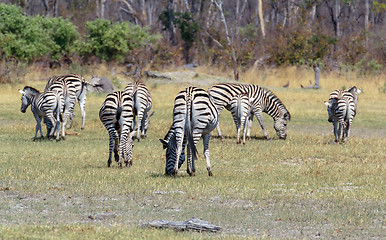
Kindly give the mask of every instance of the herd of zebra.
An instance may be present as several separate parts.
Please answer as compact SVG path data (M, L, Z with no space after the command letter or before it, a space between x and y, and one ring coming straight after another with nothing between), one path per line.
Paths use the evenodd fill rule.
M209 176L212 176L209 153L209 143L211 131L217 128L218 136L223 139L219 124L220 113L224 108L231 112L237 131L237 143L241 143L240 133L243 129L243 143L250 138L250 131L254 115L257 119L261 127L265 138L269 140L263 119L263 112L268 114L274 120L274 129L280 139L287 139L287 122L291 119L291 115L279 98L271 91L253 84L235 83L219 83L211 86L206 90L191 86L178 93L174 102L172 125L163 139L159 139L166 151L166 163L165 172L169 175L176 175L179 169L185 160L185 146L187 150L187 172L190 176L195 174L195 161L197 157L196 143L203 137L204 152ZM134 137L138 139L146 137L150 119L154 112L149 113L152 107L151 95L145 84L138 82L128 83L123 91L116 91L107 95L99 111L99 118L109 133L109 155L107 165L111 167L113 151L115 160L121 167L124 161L126 166L132 166L132 154L134 143ZM65 139L65 128L70 127L74 114L74 108L78 100L81 111L82 119L82 129L84 129L86 112L85 107L87 88L88 83L82 76L75 74L51 77L46 85L45 90L41 93L34 88L27 86L18 91L22 94L21 110L24 114L29 104L37 123L34 140L37 138L37 134L39 130L42 138L41 120L43 119L47 127L47 138L59 140L60 125L62 121L62 132L61 137ZM336 90L331 93L327 104L329 117L328 121L333 123L336 142L348 140L350 132L350 127L356 114L358 95L361 91L354 86L346 90Z

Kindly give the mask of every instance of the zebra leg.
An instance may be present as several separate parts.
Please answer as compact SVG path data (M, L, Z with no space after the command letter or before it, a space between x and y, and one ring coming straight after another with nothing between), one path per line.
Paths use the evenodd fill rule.
M216 127L217 132L219 137L220 137L221 140L225 139L224 138L221 131L219 124L219 121Z
M333 122L334 131L335 141L336 142L338 142L339 138L338 137L338 123L335 119Z
M242 121L241 126L243 126L243 144L245 144L246 140L246 132L247 128L246 125L247 123L246 118L243 118Z
M115 131L113 127L114 126L109 126L108 130L109 136L109 157L107 163L108 167L110 167L112 162L112 153L114 149L114 155L116 161L117 156L116 158L117 152L116 154L117 147L116 136Z
M56 121L54 117L50 115L51 116L47 116L48 120L49 122L50 120L51 127L52 125L49 135L49 139L52 140L53 140L55 131L56 129Z
M268 136L265 126L263 119L262 114L260 111L257 115L256 113L256 117L262 129L264 136L267 139L265 140L270 140L270 138Z
M114 130L115 137L114 142L114 158L117 163L119 162L119 153L118 148L120 139L119 135L120 137L120 133L117 134Z
M75 112L72 112L69 116L67 121L66 128L71 128L73 120L73 119L75 116Z
M82 122L81 130L84 130L85 126L86 108L85 110L86 95L84 95L84 96L79 99L78 99L80 110L81 110Z
M246 123L247 125L247 140L250 140L251 139L250 135L251 137L251 129L253 121L253 114L251 114L248 118L246 122L248 123Z
M207 168L208 174L209 176L213 176L210 163L209 145L209 134L207 134L203 136L204 153L205 158L207 163Z
M40 131L41 137L42 139L43 137L44 139L42 130L41 125L41 118L36 114L34 114L34 116L36 120L37 124L36 123L35 134L33 141L35 141L37 139L37 135L38 131Z

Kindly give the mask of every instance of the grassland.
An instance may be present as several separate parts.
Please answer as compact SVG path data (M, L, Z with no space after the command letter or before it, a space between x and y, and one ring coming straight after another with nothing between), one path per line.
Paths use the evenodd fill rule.
M133 167L120 169L116 164L107 169L108 134L98 119L98 112L106 94L89 93L87 97L87 117L85 130L80 131L80 112L77 106L75 122L71 130L80 134L71 135L64 141L33 141L35 121L29 109L24 115L20 111L20 96L16 89L28 84L43 90L45 82L33 80L41 77L34 73L22 84L0 86L0 239L124 239L141 238L145 239L258 238L319 238L384 239L386 224L386 168L385 164L386 152L386 95L383 91L384 75L369 79L348 75L339 76L322 75L321 82L322 88L318 90L300 89L299 84L306 85L312 78L312 71L291 69L249 72L242 76L245 81L268 87L280 97L291 113L287 140L282 141L275 135L270 117L264 115L271 141L263 140L260 127L255 122L252 131L253 139L244 145L236 145L235 130L230 114L226 111L222 112L220 125L226 138L222 141L215 137L210 142L211 163L214 177L208 177L202 153L197 162L196 177L188 177L184 166L176 178L164 176L165 154L158 139L164 137L171 123L174 96L186 86L193 84L206 88L213 82L227 81L227 73L214 74L212 69L200 69L198 74L187 71L169 73L173 80L147 80L153 99L154 114L149 130L147 139L135 144ZM351 140L345 144L333 144L332 124L327 122L327 112L323 103L332 89L354 85L362 87L363 92L359 97L358 115L354 121ZM218 233L180 232L143 228L144 223L156 220L184 221L194 216L224 228ZM290 79L290 88L281 88ZM200 140L198 150L202 152L202 144ZM122 86L127 79L121 78Z

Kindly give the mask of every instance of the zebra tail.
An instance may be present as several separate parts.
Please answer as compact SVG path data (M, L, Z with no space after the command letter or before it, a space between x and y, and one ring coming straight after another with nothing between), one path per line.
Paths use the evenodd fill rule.
M237 120L240 127L241 121L242 112L241 105L241 100L239 97L237 100Z
M57 104L58 102L57 107L57 113L59 116L59 121L62 122L63 122L62 112L61 111L62 108L61 101L62 103L61 98L61 94L57 93L56 92Z
M192 121L192 108L191 99L188 99L187 104L187 111L185 125L185 131L186 133L188 146L187 147L188 151L191 151L192 155L192 159L193 161L197 159L197 151L196 147L194 143L192 125L191 127Z

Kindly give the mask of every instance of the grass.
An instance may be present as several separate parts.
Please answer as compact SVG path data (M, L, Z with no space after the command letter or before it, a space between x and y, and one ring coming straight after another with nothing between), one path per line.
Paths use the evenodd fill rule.
M246 238L385 238L385 201L386 113L386 94L378 90L379 79L340 79L332 75L321 78L323 88L319 90L305 90L292 83L289 88L280 88L287 82L284 75L297 84L303 80L295 78L296 70L290 69L263 72L254 80L249 73L245 73L245 81L267 86L277 94L291 112L287 140L281 142L274 133L272 120L265 114L267 129L272 141L262 140L262 132L256 121L252 129L253 139L244 145L236 145L235 131L231 116L227 111L222 112L220 125L226 138L222 143L216 136L210 141L210 148L213 177L208 177L202 152L202 141L197 145L200 153L195 177L188 177L184 165L176 178L164 176L165 154L158 139L164 137L172 121L173 100L177 93L197 78L204 89L211 83L211 75L204 69L198 75L177 73L171 81L150 80L146 82L153 96L153 108L156 112L151 122L147 138L134 145L134 166L121 169L114 163L111 168L107 168L108 135L98 118L98 112L106 94L89 93L87 97L86 130L80 131L80 109L76 106L76 115L72 130L81 135L70 135L64 142L33 141L35 121L29 109L24 115L20 111L20 95L16 90L26 85L31 85L40 89L44 88L45 81L27 81L25 85L0 85L0 239L101 239L105 238L120 239L136 238L157 239ZM354 120L351 139L348 144L333 144L332 124L327 122L327 112L323 102L334 88L354 84L365 89L359 97L358 115ZM220 233L179 232L142 228L144 223L156 220L184 221L194 216L223 227ZM300 70L299 76L312 76L312 71ZM226 80L225 74L212 81Z

